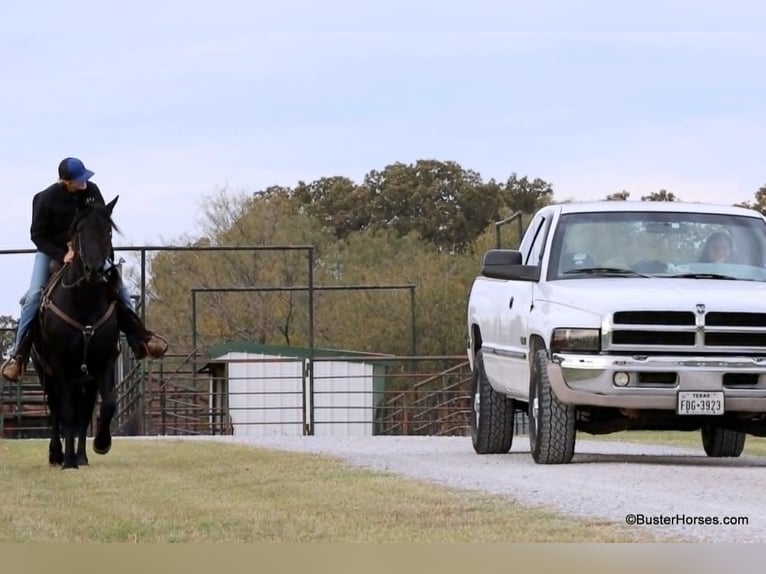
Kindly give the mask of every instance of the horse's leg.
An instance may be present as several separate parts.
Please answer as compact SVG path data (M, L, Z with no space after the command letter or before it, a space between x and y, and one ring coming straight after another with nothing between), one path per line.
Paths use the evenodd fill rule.
M49 444L49 464L54 465L61 465L64 459L64 455L61 441L60 424L59 418L55 410L49 407L50 411L49 419L51 426L51 438Z
M98 390L97 386L94 382L86 385L82 398L82 410L80 413L80 425L77 449L78 464L82 466L90 464L86 453L87 433L93 414Z
M62 465L62 469L77 469L78 467L77 458L75 450L75 430L70 426L65 426L64 437L64 461Z
M49 414L48 418L51 429L51 437L49 443L49 464L54 465L62 465L64 457L61 441L59 410L59 406L54 389L54 385L50 379L46 377L42 385L47 398L47 403Z
M99 392L101 396L99 423L98 429L93 441L93 450L98 454L106 454L110 451L112 440L110 428L112 420L116 412L115 383L114 364L110 361L108 367L100 379L99 384Z
M86 452L87 431L88 421L82 421L85 417L85 413L80 413L76 452L78 466L87 466L89 463Z
M81 429L78 435L77 445L76 452L77 462L78 466L88 466L89 462L86 451L87 431Z
M64 461L61 469L78 468L77 457L75 450L75 438L79 431L79 424L76 406L76 399L77 391L71 388L71 384L66 381L64 390L60 393L59 398L61 410L60 421L64 437Z

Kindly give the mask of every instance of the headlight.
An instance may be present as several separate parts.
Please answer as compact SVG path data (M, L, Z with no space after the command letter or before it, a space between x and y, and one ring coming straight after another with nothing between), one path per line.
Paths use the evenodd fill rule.
M553 330L550 347L552 352L560 352L564 351L575 352L600 352L600 329L563 328Z

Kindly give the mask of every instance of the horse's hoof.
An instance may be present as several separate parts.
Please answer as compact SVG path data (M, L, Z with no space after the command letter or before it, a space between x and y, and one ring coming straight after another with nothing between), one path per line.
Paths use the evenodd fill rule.
M103 455L107 454L111 448L111 437L103 441L99 441L97 437L93 442L93 450L96 454Z
M62 465L61 469L63 470L74 469L78 469L78 465L77 462L64 462Z
M86 456L82 456L77 458L77 465L80 466L89 466L89 462Z
M49 464L51 465L55 465L57 466L62 464L64 459L64 458L62 453L49 453Z

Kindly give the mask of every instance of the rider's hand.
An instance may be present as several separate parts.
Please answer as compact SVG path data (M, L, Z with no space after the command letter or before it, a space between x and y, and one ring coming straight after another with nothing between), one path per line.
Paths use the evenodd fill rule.
M66 245L68 246L68 250L64 257L63 261L65 264L71 262L74 258L74 252L73 247L70 242Z

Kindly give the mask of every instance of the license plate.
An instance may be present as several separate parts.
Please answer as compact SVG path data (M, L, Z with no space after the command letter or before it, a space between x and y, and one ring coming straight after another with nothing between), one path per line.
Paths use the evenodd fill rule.
M689 391L682 391L678 393L677 414L684 415L720 415L724 414L724 393L721 391L701 392Z

